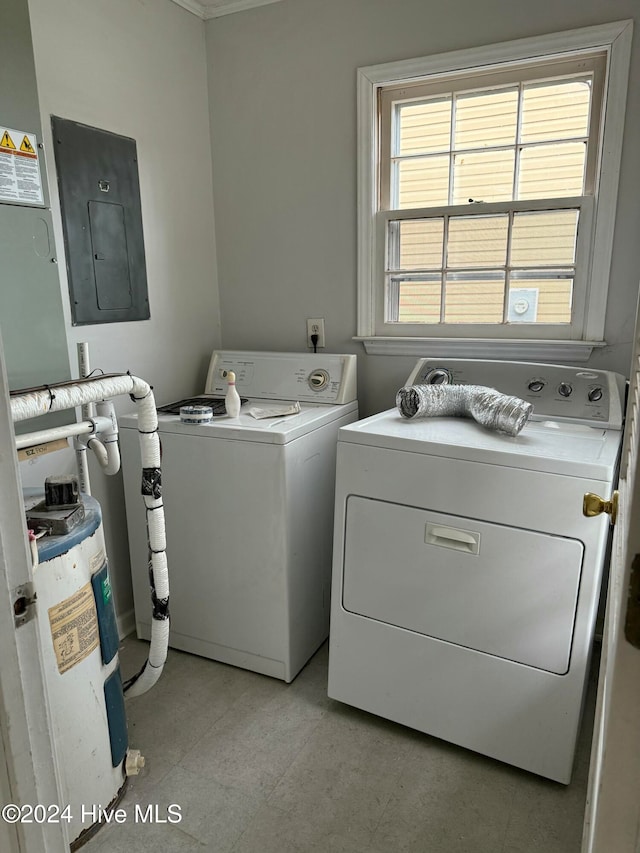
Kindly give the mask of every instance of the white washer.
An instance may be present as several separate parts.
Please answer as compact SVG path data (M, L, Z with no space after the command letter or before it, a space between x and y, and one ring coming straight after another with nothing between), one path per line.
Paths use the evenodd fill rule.
M336 442L339 428L357 419L356 382L356 355L215 351L212 356L205 389L206 399L223 397L226 389L225 371L234 370L240 396L247 399L238 418L216 417L209 423L183 423L178 415L158 414L162 450L162 482L170 582L171 646L290 682L328 635ZM137 632L139 637L149 640L151 628L147 558L140 494L137 416L129 415L119 420ZM246 411L254 406L264 408L286 402L300 402L300 413L257 420Z
M406 384L437 382L486 385L533 402L535 415L516 438L490 431L471 420L450 417L406 420L394 408L340 429L338 445L329 675L329 695L333 698L557 781L569 783L587 678L605 554L609 536L609 516L583 517L583 495L590 490L608 499L616 479L622 431L624 378L612 373L560 366L503 362L438 361L422 359Z

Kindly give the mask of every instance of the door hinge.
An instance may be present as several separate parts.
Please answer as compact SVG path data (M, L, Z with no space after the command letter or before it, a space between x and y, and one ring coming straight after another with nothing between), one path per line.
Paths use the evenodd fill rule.
M13 591L13 600L14 622L16 628L20 627L33 619L36 614L36 606L37 594L35 590L33 582L29 582L16 587Z
M636 554L633 560L630 571L630 575L625 623L625 637L630 644L636 648L640 649L640 554Z

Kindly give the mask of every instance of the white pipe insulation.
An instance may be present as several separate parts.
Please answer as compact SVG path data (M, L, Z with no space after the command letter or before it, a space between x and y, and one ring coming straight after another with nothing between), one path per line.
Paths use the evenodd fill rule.
M128 696L138 696L150 689L161 675L167 655L169 632L169 589L164 514L161 493L160 445L157 429L157 414L152 389L144 380L125 374L80 380L17 393L10 398L13 421L18 422L45 414L95 403L117 395L128 394L139 406L138 427L142 461L142 493L146 508L147 529L150 558L149 569L153 608L151 640L148 658L142 669L123 686ZM119 468L119 453L117 449L117 423L113 414L106 415L107 407L99 405L98 415L110 418L111 424L104 433L104 442L99 442L103 450L98 450L107 473L116 473L110 469L116 464ZM54 436L57 428L37 434L48 434ZM87 422L75 425L83 428Z

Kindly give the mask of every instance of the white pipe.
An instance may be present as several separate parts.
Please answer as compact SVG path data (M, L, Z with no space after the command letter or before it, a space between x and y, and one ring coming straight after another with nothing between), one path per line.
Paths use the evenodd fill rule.
M100 440L92 435L87 442L87 448L91 449L94 453L98 462L106 475L112 475L118 472L120 468L120 458L119 447L117 439L106 442Z
M77 440L74 442L79 481L79 488L82 493L90 495L91 493L86 444ZM89 375L90 371L89 350L88 342L79 342L77 345L77 352L79 373L80 377L85 378ZM83 420L89 420L95 413L93 405L85 404L81 410L81 415Z
M96 457L98 462L103 469L106 469L109 463L105 446L100 440L92 436L87 440L87 447L93 451Z
M89 495L91 494L88 468L87 453L87 447L81 442L79 438L74 439L74 445L76 457L76 464L78 472L79 486L80 492Z
M105 446L107 451L107 464L105 467L105 473L109 475L117 473L120 469L121 461L118 439L105 442Z
M101 443L106 453L105 462L100 462L106 475L111 475L117 473L120 469L120 454L118 440L118 427L117 420L113 404L110 400L100 401L97 405L97 415L101 423L108 422L100 431L101 437Z
M82 436L83 435L104 435L104 444L117 442L117 430L114 438L112 419L104 416L97 416L90 420L72 423L16 436L16 445L18 449L46 443L57 439ZM91 440L81 442L86 446ZM117 473L117 469L111 473Z
M79 342L77 345L77 351L79 374L80 378L86 378L90 376L91 370L90 366L89 347L88 342ZM82 420L90 419L96 415L94 403L87 403L82 408Z
M160 676L167 656L169 629L169 587L163 505L161 495L160 444L157 432L157 414L152 389L145 381L130 375L95 378L15 395L10 398L13 421L17 422L48 413L76 407L122 394L128 394L139 406L138 426L143 470L142 492L146 510L149 547L151 555L151 572L153 616L149 657L142 670L124 685L128 696L141 695L154 685Z
M94 424L90 421L83 422L75 422L71 424L55 427L45 430L37 431L16 436L16 443L17 449L20 449L46 443L57 439L73 437L84 434L91 434L94 430Z

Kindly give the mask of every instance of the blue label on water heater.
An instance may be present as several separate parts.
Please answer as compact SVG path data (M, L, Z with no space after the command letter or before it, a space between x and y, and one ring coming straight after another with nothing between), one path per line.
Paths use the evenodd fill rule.
M101 651L103 663L108 664L118 651L119 643L119 638L115 611L108 572L108 566L106 561L100 570L93 574L91 580L96 606Z
M104 684L105 703L106 707L113 767L117 767L125 758L128 746L128 737L123 689L119 666L107 679Z

